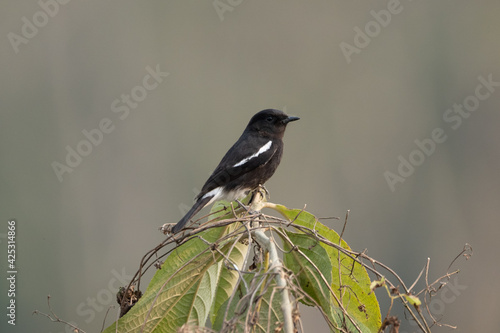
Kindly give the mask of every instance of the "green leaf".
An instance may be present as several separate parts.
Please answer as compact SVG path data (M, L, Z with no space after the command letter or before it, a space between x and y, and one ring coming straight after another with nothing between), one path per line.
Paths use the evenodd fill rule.
M117 331L121 333L130 332L176 332L179 327L186 323L198 326L204 326L210 311L215 311L225 300L236 282L232 272L225 272L229 269L223 265L224 257L230 258L234 264L241 266L246 250L243 244L233 245L234 240L218 244L218 250L224 254L223 256L217 251L212 251L209 244L215 242L236 227L236 223L224 227L214 228L201 233L198 236L204 239L194 238L179 246L169 255L163 264L161 269L157 271L144 294L137 304L124 316L103 332L110 333ZM227 209L216 214L219 219L230 217ZM213 211L220 210L222 206L215 204Z
M360 328L365 327L370 331L377 331L381 325L381 316L379 304L374 293L370 293L370 286L371 282L368 274L366 270L363 266L341 252L339 262L339 250L320 242L320 245L326 252L332 268L332 282L331 287L351 317L355 318ZM275 205L273 208L295 224L309 228L316 231L320 235L324 237L331 242L336 244L340 243L343 248L351 250L343 238L340 242L340 237L335 231L330 229L317 220L315 216L305 211L297 209L289 209L281 205ZM342 313L338 313L340 319L350 326L349 320L342 317ZM336 309L339 305L336 301L333 305Z
M302 291L314 300L314 302L306 298L300 298L301 294L295 295L305 304L311 306L318 305L322 309L324 314L328 317L332 331L337 327L342 326L342 322L338 322L339 316L335 313L341 313L341 309L335 309L331 300L330 286L332 285L332 266L329 260L326 250L313 238L307 235L285 231L292 244L283 238L285 254L284 261L286 268L292 271Z
M385 277L383 277L379 280L376 280L371 282L370 287L370 291L373 292L378 288L386 285L385 281Z
M403 295L405 296L407 301L417 309L420 307L421 303L420 299L417 296L413 295Z
M332 266L328 258L326 250L320 246L316 240L304 234L299 234L291 232L286 232L288 237L297 248L297 250L292 250L292 246L285 240L283 240L285 253L284 258L284 263L286 267L293 272L303 290L317 303L321 306L326 314L331 312L330 292L329 289L332 283ZM304 304L312 306L314 303L307 299L302 299Z
M246 283L249 287L249 291L244 290L244 284L240 284L239 289L236 293L230 305L228 305L229 299L222 305L216 317L213 327L214 331L220 331L224 328L224 332L245 332L247 331L259 333L263 333L279 331L283 319L281 307L281 289L276 289L276 284L274 280L269 281L265 279L268 275L264 271L262 274L248 274L244 276ZM224 327L224 318L227 306L229 306L228 315L226 322L230 327ZM260 288L263 284L267 287L261 295ZM256 297L251 297L248 295L253 293ZM245 294L247 296L242 298Z
M223 260L218 263L218 268L220 272L213 304L210 313L210 319L213 324L222 305L225 303L232 293L238 282L238 273L234 270L228 269L225 265ZM236 243L234 248L228 256L231 261L228 265L236 265L237 269L241 270L246 255L248 250L248 246L240 243Z

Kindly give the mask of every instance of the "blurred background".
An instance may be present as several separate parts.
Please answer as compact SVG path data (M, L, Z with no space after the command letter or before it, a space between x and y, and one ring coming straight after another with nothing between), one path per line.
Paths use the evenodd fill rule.
M475 249L471 260L459 260L453 268L462 270L431 303L432 315L462 332L494 332L500 325L498 243L499 235L500 107L500 5L496 0L477 3L470 1L279 1L93 1L44 0L2 3L0 13L0 221L1 275L7 276L7 220L17 219L16 327L6 324L7 278L1 278L1 332L67 332L64 326L31 314L36 309L47 313L46 296L50 294L52 307L59 317L75 323L88 332L99 332L108 307L115 304L116 289L130 280L143 254L164 238L156 229L165 222L177 222L222 156L242 132L251 116L264 108L278 108L302 118L288 127L285 137L285 152L279 170L267 184L273 202L308 210L320 217L341 216L351 209L345 239L356 250L367 249L369 255L392 267L410 286L430 257L430 281L440 277L467 242ZM306 331L325 329L320 314L303 308ZM383 289L377 292L384 316L387 310L387 295ZM418 331L396 310L403 322L400 332ZM343 223L330 219L324 223L339 231ZM113 309L105 326L112 322L117 309ZM433 327L435 332L449 332L448 328Z

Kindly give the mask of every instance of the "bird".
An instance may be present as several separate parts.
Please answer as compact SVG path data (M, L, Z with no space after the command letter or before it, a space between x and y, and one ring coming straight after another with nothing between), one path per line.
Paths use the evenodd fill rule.
M180 221L172 229L172 233L175 234L182 230L187 223L204 207L214 202L221 200L232 201L243 198L249 193L265 183L275 172L281 160L284 145L282 141L287 124L300 119L299 117L289 116L284 112L276 109L265 109L255 114L250 120L242 134L233 146L229 149L195 198L195 203Z

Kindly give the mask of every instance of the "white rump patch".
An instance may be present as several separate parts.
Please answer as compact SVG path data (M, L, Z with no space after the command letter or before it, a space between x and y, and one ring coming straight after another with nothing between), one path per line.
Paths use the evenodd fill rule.
M270 140L263 146L254 154L242 160L234 165L233 167L237 167L242 165L246 163L250 160L260 155L270 149L271 145L272 145L272 141Z
M218 200L223 196L222 193L222 187L220 186L203 195L202 199L209 197L213 197L211 199L206 205L208 205Z

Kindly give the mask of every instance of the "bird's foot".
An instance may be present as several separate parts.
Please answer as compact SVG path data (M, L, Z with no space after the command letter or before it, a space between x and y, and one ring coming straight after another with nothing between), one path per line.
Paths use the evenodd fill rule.
M256 190L262 192L260 193L264 195L263 196L265 200L270 199L270 193L267 189L263 184L259 184L259 185Z
M249 200L250 210L251 210L255 212L260 213L260 211L265 205L265 203L269 197L269 193L268 191L263 185L259 184L257 188L256 188L252 191L252 195L250 201Z

